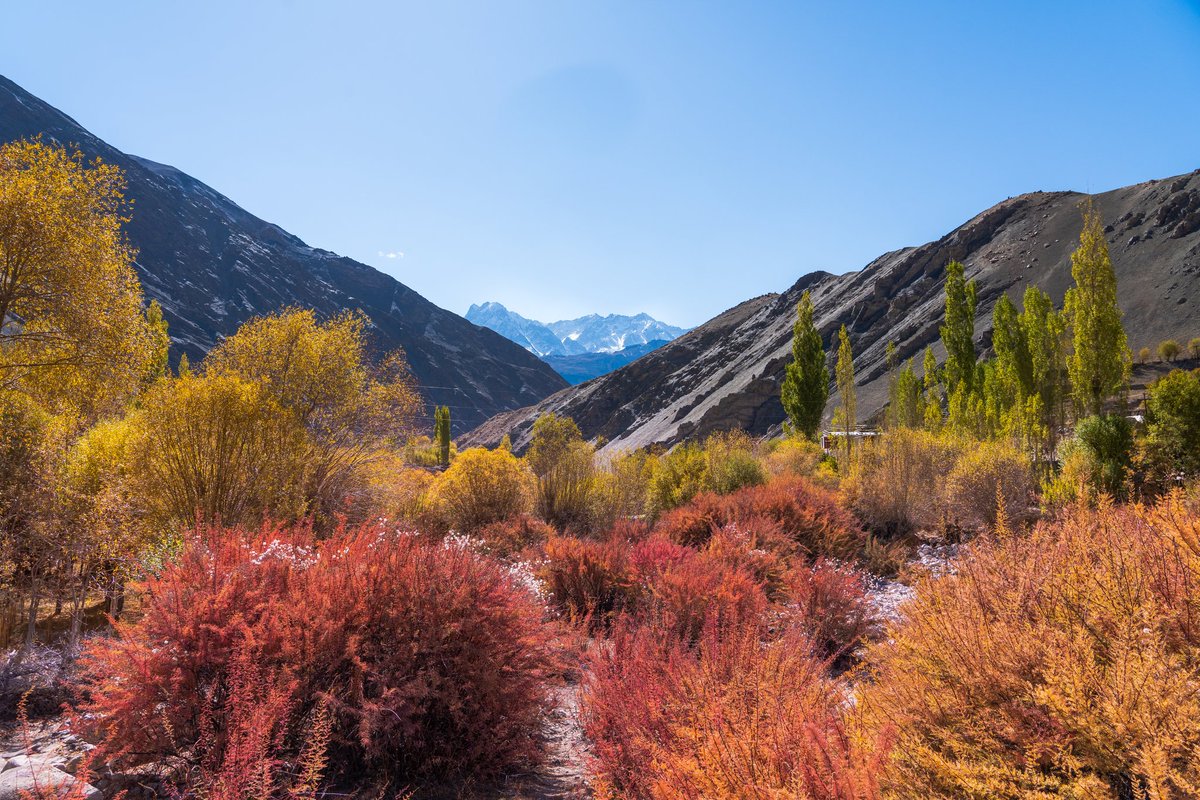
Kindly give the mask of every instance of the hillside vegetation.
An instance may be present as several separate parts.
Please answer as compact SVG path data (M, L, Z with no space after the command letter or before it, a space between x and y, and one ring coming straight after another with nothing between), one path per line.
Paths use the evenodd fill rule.
M1162 373L1138 399L1128 394L1132 354L1099 211L1083 207L1063 306L1037 287L995 303L987 356L974 338L979 290L958 261L945 263L938 348L907 356L884 343L888 401L880 431L858 429L854 340L843 326L827 355L818 294L800 294L779 400L789 419L781 437L723 429L667 447L620 449L585 437L573 419L547 412L533 421L524 453L451 443L451 408L427 416L402 353L372 354L364 344L364 318L295 308L249 320L198 363L170 368L167 328L156 304L145 305L122 232L127 215L120 170L35 140L0 147L0 640L0 716L13 749L0 749L0 776L35 797L291 798L362 797L838 798L1191 798L1200 784L1200 398L1197 342L1160 348ZM59 729L70 759L39 749L38 725Z

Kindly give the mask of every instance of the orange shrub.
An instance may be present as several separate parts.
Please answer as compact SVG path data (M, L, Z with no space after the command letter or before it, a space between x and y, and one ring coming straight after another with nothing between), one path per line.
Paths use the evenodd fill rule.
M706 543L714 530L726 521L728 513L726 498L710 492L701 492L685 505L665 513L657 523L656 530L673 541L685 546L698 547Z
M784 536L776 522L760 519L725 525L714 533L704 550L708 557L733 569L744 571L752 576L761 587L768 598L773 601L782 599L785 593L785 583L790 557L795 554L795 544Z
M783 533L793 540L812 558L820 556L850 560L860 553L865 541L861 527L852 514L841 506L836 492L818 486L804 477L778 478L765 485L747 488L728 496L730 506L729 521L740 522L760 518L772 519L779 525Z
M663 627L622 625L605 645L593 648L582 704L585 727L594 745L594 766L600 797L658 800L709 798L871 800L880 796L877 775L888 744L884 737L866 744L851 734L841 687L825 676L822 662L810 654L805 642L794 631L772 640L763 629L753 625L719 634L714 626L707 629L697 648L675 641Z
M868 653L874 679L860 685L860 704L874 724L894 726L899 735L886 780L897 796L939 798L980 797L1185 797L1200 781L1200 690L1195 677L1200 661L1200 519L1174 497L1160 508L1075 508L1057 522L1040 524L1028 535L978 539L947 576L923 581L887 640Z
M223 697L238 689L235 653L253 647L256 665L290 685L293 712L305 716L323 701L331 714L330 758L347 776L401 781L440 774L484 774L537 757L539 720L546 703L547 681L558 665L551 644L554 633L536 596L503 566L455 541L433 542L372 526L338 533L318 546L306 530L200 530L177 560L148 582L145 615L137 622L118 625L116 638L93 640L85 656L91 691L80 716L120 763L136 763L171 756L224 762L235 720ZM282 739L278 752L293 760L304 750L297 736Z
M750 574L739 568L732 567L706 555L693 554L660 571L649 583L645 610L666 624L673 636L687 642L695 642L706 625L713 625L723 630L739 628L747 624L755 625L766 609L767 601L762 589Z
M835 492L821 487L802 477L790 476L774 479L766 484L744 488L725 496L702 493L687 504L664 515L655 529L675 541L690 546L704 546L716 529L731 523L743 525L761 525L764 520L778 526L778 530L812 558L820 556L848 559L859 555L865 542L865 536L853 515L841 506Z

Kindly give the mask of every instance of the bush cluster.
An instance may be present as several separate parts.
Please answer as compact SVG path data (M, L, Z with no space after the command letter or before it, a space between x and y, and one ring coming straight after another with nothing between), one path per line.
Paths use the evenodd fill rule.
M717 529L732 524L761 532L775 530L812 558L823 556L844 559L855 558L864 546L865 537L855 517L842 506L836 493L801 477L780 477L763 484L743 488L724 496L708 493L699 494L689 503L664 515L656 527L662 534L681 544L696 546L705 544Z
M102 737L115 760L129 764L175 756L191 763L220 764L237 738L229 697L238 693L241 657L287 690L287 712L280 711L278 750L294 759L304 750L293 721L326 703L330 717L329 761L346 775L400 781L428 775L486 774L538 756L537 731L546 700L547 683L557 666L551 629L539 598L507 568L454 539L436 543L376 526L343 531L318 544L306 529L235 530L208 528L198 531L180 556L146 584L146 612L137 622L119 625L116 637L94 640L86 654L92 699L80 710L93 736Z
M1200 696L1194 678L1200 659L1200 518L1177 497L1156 508L1101 506L1094 510L1078 507L1056 522L1039 524L1031 533L978 541L947 576L922 583L890 636L867 655L872 675L860 685L859 702L876 727L896 731L896 745L886 773L886 787L897 797L1184 797L1200 778L1200 763L1195 754L1200 738Z
M1012 518L1029 519L1035 510L1033 471L1027 456L1002 440L979 442L950 434L900 428L889 432L869 447L863 448L850 478L843 485L849 504L872 531L888 537L920 532L978 532L995 523L999 497Z
M827 677L823 662L812 654L806 641L794 631L778 637L755 625L733 628L707 627L698 645L690 647L656 626L620 627L604 647L593 648L584 698L585 727L594 744L600 796L669 800L702 797L740 797L763 798L802 797L866 800L879 797L879 778L888 743L882 739L868 743L852 734L853 722L837 681Z

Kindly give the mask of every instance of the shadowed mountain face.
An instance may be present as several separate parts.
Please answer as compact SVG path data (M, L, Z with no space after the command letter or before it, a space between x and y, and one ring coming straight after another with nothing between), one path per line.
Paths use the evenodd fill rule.
M576 385L613 371L640 358L665 344L664 340L655 340L642 344L636 344L611 352L586 353L571 355L547 355L542 358L572 385Z
M535 406L497 416L460 440L460 446L493 443L509 433L517 450L527 446L530 429L537 415L550 411L574 418L587 438L604 437L610 449L674 443L724 429L743 428L759 436L778 432L785 417L778 394L789 352L796 305L805 288L811 291L828 353L840 325L846 324L854 346L860 422L877 415L887 401L886 343L894 340L901 358L916 357L930 344L941 363L946 356L939 340L946 263L958 259L978 285L977 348L982 353L990 346L992 310L1003 292L1019 304L1026 286L1034 283L1049 293L1060 307L1071 280L1070 255L1079 242L1083 193L1038 192L1008 199L983 212L936 242L883 254L860 271L837 276L819 272L806 275L784 293L749 300L635 362L612 373L552 395ZM1092 197L1104 220L1130 345L1135 350L1171 337L1184 342L1200 334L1200 173L1135 185ZM840 400L835 392L826 410L829 414Z
M363 311L371 321L372 346L378 353L402 346L427 402L451 406L455 433L465 431L498 412L534 403L567 385L547 364L503 337L440 308L391 277L357 261L309 246L279 227L255 217L208 186L174 168L122 153L87 132L78 123L0 76L0 142L42 135L45 141L77 145L89 158L97 156L124 169L133 213L126 232L138 252L137 269L147 296L159 300L171 329L174 359L183 351L195 362L222 337L232 334L245 320L289 306L309 307L328 317L346 309Z

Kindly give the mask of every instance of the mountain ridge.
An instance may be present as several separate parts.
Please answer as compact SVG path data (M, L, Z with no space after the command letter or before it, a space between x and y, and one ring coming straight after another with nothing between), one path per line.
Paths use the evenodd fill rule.
M975 325L977 349L984 353L990 346L992 309L1003 292L1019 304L1025 285L1038 285L1049 293L1059 308L1070 282L1070 254L1077 246L1081 222L1080 203L1090 198L1104 219L1130 345L1135 349L1169 338L1187 340L1200 334L1200 172L1145 182L1093 195L1067 191L1029 193L1006 199L979 213L936 241L885 252L860 270L839 275L817 272L804 275L785 291L748 300L624 368L550 396L534 406L501 414L460 439L460 446L494 443L508 433L518 451L527 446L531 424L542 413L553 412L574 418L587 439L604 438L608 450L655 445L667 446L735 426L757 435L777 435L785 418L778 392L788 360L796 305L804 289L812 290L816 319L832 366L837 329L846 324L854 348L860 421L868 421L884 407L887 398L886 343L895 340L900 359L917 358L930 345L941 363L946 357L939 338L946 264L953 259L964 262L967 278L977 280L979 297ZM833 390L826 417L840 400Z

